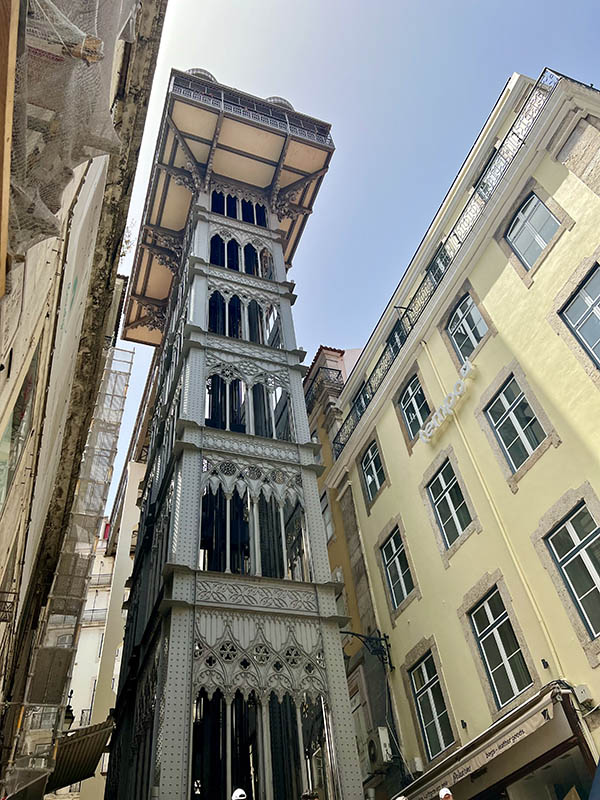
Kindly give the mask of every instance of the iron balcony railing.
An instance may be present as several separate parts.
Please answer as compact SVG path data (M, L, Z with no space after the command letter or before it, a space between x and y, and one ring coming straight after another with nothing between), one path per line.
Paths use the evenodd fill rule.
M16 605L17 593L9 591L0 591L0 622L10 623L13 619Z
M106 607L101 609L87 609L83 611L82 618L82 624L100 624L105 622L107 615L107 611Z
M182 78L176 78L172 86L173 93L222 111L231 113L236 115L268 126L283 132L309 140L333 148L333 141L331 135L309 130L299 124L294 124L293 120L294 116L282 108L278 110L285 119L279 119L249 108L240 104L229 102L221 96L214 96L220 91L216 90L212 93L198 91L192 87L192 83L199 83L194 79L189 79L190 86L182 86Z
M404 309L389 338L378 361L353 404L333 442L334 456L338 458L390 369L413 328L435 292L443 277L447 273L510 165L522 147L562 76L546 68L529 94L521 111L477 183L459 218L435 255L421 283Z
M320 367L317 372L305 394L307 413L310 414L314 408L322 389L325 387L335 390L339 393L343 387L344 383L341 370L324 367Z
M113 578L113 572L109 573L95 573L91 575L89 583L90 587L106 587L110 586Z

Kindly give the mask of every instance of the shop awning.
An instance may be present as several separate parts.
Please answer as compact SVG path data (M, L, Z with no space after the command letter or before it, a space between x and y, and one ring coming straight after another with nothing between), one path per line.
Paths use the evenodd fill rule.
M560 702L561 696L554 685L546 688L540 694L497 722L473 740L454 752L433 769L423 775L403 790L409 800L433 800L438 797L439 790L446 785L451 787L479 770L542 727L554 718L554 702Z
M46 792L53 792L59 789L79 782L93 776L114 726L113 718L109 718L105 722L79 729L59 739L58 743L54 770L49 777Z

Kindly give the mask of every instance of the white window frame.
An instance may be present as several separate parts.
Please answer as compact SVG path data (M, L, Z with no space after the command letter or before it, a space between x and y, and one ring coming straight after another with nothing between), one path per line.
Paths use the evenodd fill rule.
M546 543L569 592L586 627L592 638L600 637L600 629L596 631L580 600L596 589L600 593L600 574L586 550L600 537L600 528L597 521L592 514L588 506L584 503L573 510L567 519L557 526L545 537ZM580 557L594 585L583 595L579 596L566 570L567 566L573 561ZM573 519L585 509L595 526L594 530L581 540L573 523ZM561 557L555 547L552 540L562 529L566 530L573 543L572 549Z
M410 671L411 684L423 738L428 756L430 760L436 757L453 744L455 740L453 734L451 741L445 743L439 721L442 715L437 713L432 691L435 685L439 685L444 703L444 712L448 717L448 722L451 729L449 712L441 688L441 683L432 653L430 650ZM432 712L432 719L441 747L436 753L432 752L422 712L420 699L427 696ZM419 671L423 680L423 686L418 690L415 681L415 676ZM429 677L426 671L426 665L429 661L433 665L434 675Z
M467 504L465 496L453 466L448 458L428 484L427 488L437 521L441 530L445 546L449 548L456 542L465 531L467 526L474 520ZM446 498L449 506L451 517L455 524L458 534L456 538L451 542L449 542L444 524L438 509L438 505L443 498ZM451 489L457 485L461 493L463 503L467 509L470 518L468 524L463 528L457 513L460 506L455 506L450 494ZM432 489L432 485L436 480L440 481L442 490L440 494L435 497ZM443 473L449 464L452 472L452 479L447 481Z
M486 407L485 413L489 423L502 449L513 472L517 471L527 460L516 466L509 452L509 448L518 438L527 453L527 458L531 456L548 436L548 435L513 373ZM522 428L515 414L515 408L524 400L532 413L533 418L526 428ZM544 436L537 445L533 448L524 431L536 421L543 432ZM507 444L498 431L508 417L511 421L517 433L517 437ZM496 404L499 399L505 411L496 422L492 418L490 412L491 407ZM505 396L506 389L514 382L520 392L511 403Z
M399 528L397 525L381 547L381 555L392 601L393 609L397 609L415 587L414 580L411 572L406 550ZM390 567L395 563L398 574L398 578L395 588L390 573ZM401 553L405 555L407 568L403 570L400 560ZM412 584L409 590L406 581L407 574ZM390 555L386 555L386 549L391 547ZM399 594L397 591L398 587L400 590Z
M325 491L320 498L321 511L326 532L327 542L330 542L335 533L331 509L328 498L327 492Z
M497 586L470 612L471 621L476 639L482 656L498 708L505 706L529 688L533 683L529 669L525 661L523 650L518 640L511 621ZM530 679L528 683L520 689L517 685L510 661L518 652L522 655ZM506 672L511 689L513 693L511 697L502 701L495 683L494 672L503 666ZM507 653L499 633L499 628L508 622L518 647L511 655ZM492 636L501 657L501 662L492 670L483 642ZM474 615L483 608L489 624L480 631L477 626ZM499 597L503 607L502 613L495 617L489 602L495 595Z
M489 330L488 326L482 315L470 294L466 293L459 302L454 309L447 325L447 331L457 355L463 363L470 357ZM462 352L461 346L454 337L459 329L465 336L472 346L472 350L466 355ZM474 317L478 317L475 322L475 326L473 329L467 320L469 313ZM485 329L481 335L479 329L480 325L484 325Z
M316 444L321 445L320 439L317 431L316 430L311 433L310 438L312 443ZM319 449L318 453L314 455L315 463L319 464L319 465L323 463L322 449Z
M367 495L369 502L373 502L382 487L385 480L385 474L382 461L379 452L377 442L373 440L367 449L361 459L361 467L363 474ZM381 477L378 472L375 462L379 458ZM373 484L376 490L372 493Z
M431 412L422 386L416 373L409 381L400 398L400 405L404 421L411 440L417 436L419 430L423 425ZM408 414L411 410L414 415L412 425L415 421L419 424L414 432ZM423 403L419 406L417 402L416 397L419 391L423 393ZM426 408L426 413L422 410Z
M595 298L585 290L588 285L600 272L600 265L596 264L595 268L588 275L585 280L560 313L561 317L567 326L596 364L600 368L600 356L594 352L593 348L600 344L600 337L592 346L587 342L585 338L581 335L580 330L587 321L594 315L597 319L600 326L600 292ZM567 315L570 308L575 303L577 299L582 299L586 306L586 309L579 317L576 321L570 319Z
M508 243L526 269L529 270L535 265L535 261L530 264L517 245L513 238L515 230L517 227L526 229L540 248L540 255L548 244L550 240L546 241L531 222L531 218L539 206L543 206L549 216L555 221L556 225L553 235L560 226L560 222L536 194L532 193L523 203L513 218L511 222L505 238Z

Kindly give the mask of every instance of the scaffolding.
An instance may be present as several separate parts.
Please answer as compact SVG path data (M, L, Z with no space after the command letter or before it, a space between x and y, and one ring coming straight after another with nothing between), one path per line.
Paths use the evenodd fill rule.
M4 792L7 796L51 773L55 763L58 741L66 727L65 713L68 708L68 691L97 543L112 475L120 429L133 361L133 351L111 348L108 354L82 461L67 532L45 611L40 626L19 723L19 728L7 774ZM46 791L57 789L50 778Z

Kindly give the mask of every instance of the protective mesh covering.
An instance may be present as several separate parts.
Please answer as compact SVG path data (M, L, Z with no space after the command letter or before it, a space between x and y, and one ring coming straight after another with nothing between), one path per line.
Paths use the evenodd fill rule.
M26 23L25 44L21 46L17 59L11 169L10 247L14 253L23 253L35 243L59 233L60 222L56 215L60 209L63 190L72 177L74 168L88 158L117 150L119 142L114 130L111 114L111 83L115 46L120 36L130 41L139 0L29 0Z
M7 777L6 787L10 793L22 786L35 770L48 772L52 767L53 742L62 723L71 668L77 644L78 630L82 620L95 621L91 610L84 610L94 555L94 545L101 527L115 457L125 398L132 366L133 351L111 350L108 356L80 469L80 475L67 532L49 598L45 622L42 626L34 656L34 666L27 688L25 714L14 768ZM40 729L40 713L47 724ZM48 744L42 753L40 744Z

